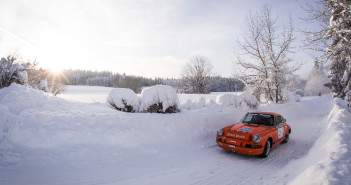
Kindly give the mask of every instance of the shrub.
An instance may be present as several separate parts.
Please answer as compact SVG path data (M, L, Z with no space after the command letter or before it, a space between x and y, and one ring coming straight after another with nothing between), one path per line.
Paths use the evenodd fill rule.
M15 63L16 60L17 59L12 56L8 56L7 58L1 58L0 63L0 88L7 87L11 85L13 83L21 84L23 85L27 83L28 82L28 78L27 73L24 67L21 65L17 63Z
M176 92L171 86L163 85L157 85L155 86L149 87L144 89L141 93L141 101L140 110L141 112L160 113L174 113L179 112L179 100L178 96Z
M138 110L139 105L139 101L138 97L135 93L135 92L130 89L124 88L116 88L111 90L109 95L107 99L107 102L116 109L120 111L127 112L137 112Z
M220 95L216 98L216 102L224 108L225 107L234 107L238 108L246 105L251 108L258 108L256 107L260 104L256 97L247 92L244 92L239 94L225 93Z

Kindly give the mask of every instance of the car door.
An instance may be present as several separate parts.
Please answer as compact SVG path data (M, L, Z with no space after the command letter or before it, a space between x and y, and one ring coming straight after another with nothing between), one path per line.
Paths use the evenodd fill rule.
M284 118L280 116L277 116L276 119L277 128L278 132L277 133L278 141L282 140L284 137L285 130L284 125Z

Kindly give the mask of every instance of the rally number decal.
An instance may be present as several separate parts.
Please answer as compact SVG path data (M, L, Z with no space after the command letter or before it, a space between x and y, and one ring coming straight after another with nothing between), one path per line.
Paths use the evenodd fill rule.
M278 139L280 139L284 137L284 127L280 128L278 128Z

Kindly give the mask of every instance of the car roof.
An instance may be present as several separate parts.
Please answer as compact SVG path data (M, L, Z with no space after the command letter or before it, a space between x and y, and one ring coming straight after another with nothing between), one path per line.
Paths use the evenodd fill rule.
M282 116L282 115L277 113L271 112L248 112L251 113L256 113L269 114L276 116Z

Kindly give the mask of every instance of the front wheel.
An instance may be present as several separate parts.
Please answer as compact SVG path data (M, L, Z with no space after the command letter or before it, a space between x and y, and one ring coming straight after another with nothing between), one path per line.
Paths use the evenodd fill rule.
M271 144L270 140L267 140L266 144L265 144L263 153L259 156L262 158L266 158L269 154L271 148Z

